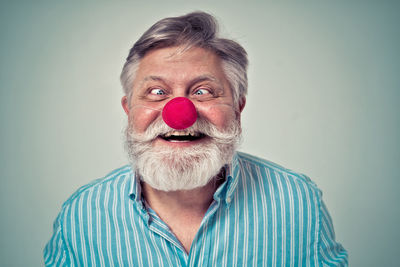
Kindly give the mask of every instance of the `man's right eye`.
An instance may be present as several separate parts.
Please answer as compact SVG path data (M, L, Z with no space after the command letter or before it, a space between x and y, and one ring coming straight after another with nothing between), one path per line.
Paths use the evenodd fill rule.
M150 94L155 95L166 95L166 93L163 89L157 88L153 89L150 91Z

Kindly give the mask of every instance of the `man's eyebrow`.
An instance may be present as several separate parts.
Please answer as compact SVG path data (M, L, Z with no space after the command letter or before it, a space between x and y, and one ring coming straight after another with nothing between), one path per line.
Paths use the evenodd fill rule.
M165 83L167 82L161 77L159 76L149 75L151 76L147 76L141 80L138 87L140 88L145 82L150 81L159 81Z
M221 81L220 81L215 77L211 75L207 75L207 74L205 75L201 75L191 80L190 85L191 86L196 85L194 84L199 83L205 81L210 81L215 82L222 85Z
M152 76L147 76L142 80L145 81L151 80L160 81L160 80L163 81L165 80L163 78L159 76L155 76L151 75Z
M165 82L165 81L162 77L158 76L150 75L151 76L146 76L142 81L142 83L148 81L160 81Z

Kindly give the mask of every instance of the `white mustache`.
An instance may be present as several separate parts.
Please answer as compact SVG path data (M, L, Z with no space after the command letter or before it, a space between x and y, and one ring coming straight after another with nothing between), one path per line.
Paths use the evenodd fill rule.
M232 121L228 127L222 131L220 130L214 125L205 119L200 117L199 117L195 123L190 127L184 130L191 132L199 133L208 136L212 138L216 141L220 143L230 143L236 140L237 136L241 135L241 129L240 125L238 121ZM144 133L138 133L134 130L133 125L130 124L127 129L129 136L132 141L140 143L150 143L160 135L164 135L172 131L175 131L175 129L171 128L160 118L155 121L148 127Z

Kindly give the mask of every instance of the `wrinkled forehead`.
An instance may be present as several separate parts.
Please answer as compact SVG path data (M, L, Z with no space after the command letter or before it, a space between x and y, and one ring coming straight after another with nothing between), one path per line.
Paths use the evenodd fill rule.
M192 82L203 80L209 80L220 84L230 90L229 83L222 66L221 60L216 53L210 50L198 47L191 47L189 50L179 46L180 47L169 47L152 50L143 57L139 64L134 83L136 88L140 87L140 84L149 80L158 80L176 82Z

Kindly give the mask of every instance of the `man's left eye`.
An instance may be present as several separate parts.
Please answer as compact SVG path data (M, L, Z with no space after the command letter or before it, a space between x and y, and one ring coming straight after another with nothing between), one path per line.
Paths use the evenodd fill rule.
M194 93L196 95L201 95L210 94L210 91L208 89L200 88L201 89L197 89Z
M155 95L164 95L166 94L164 90L159 88L155 88L157 89L152 89L150 92L150 94Z

